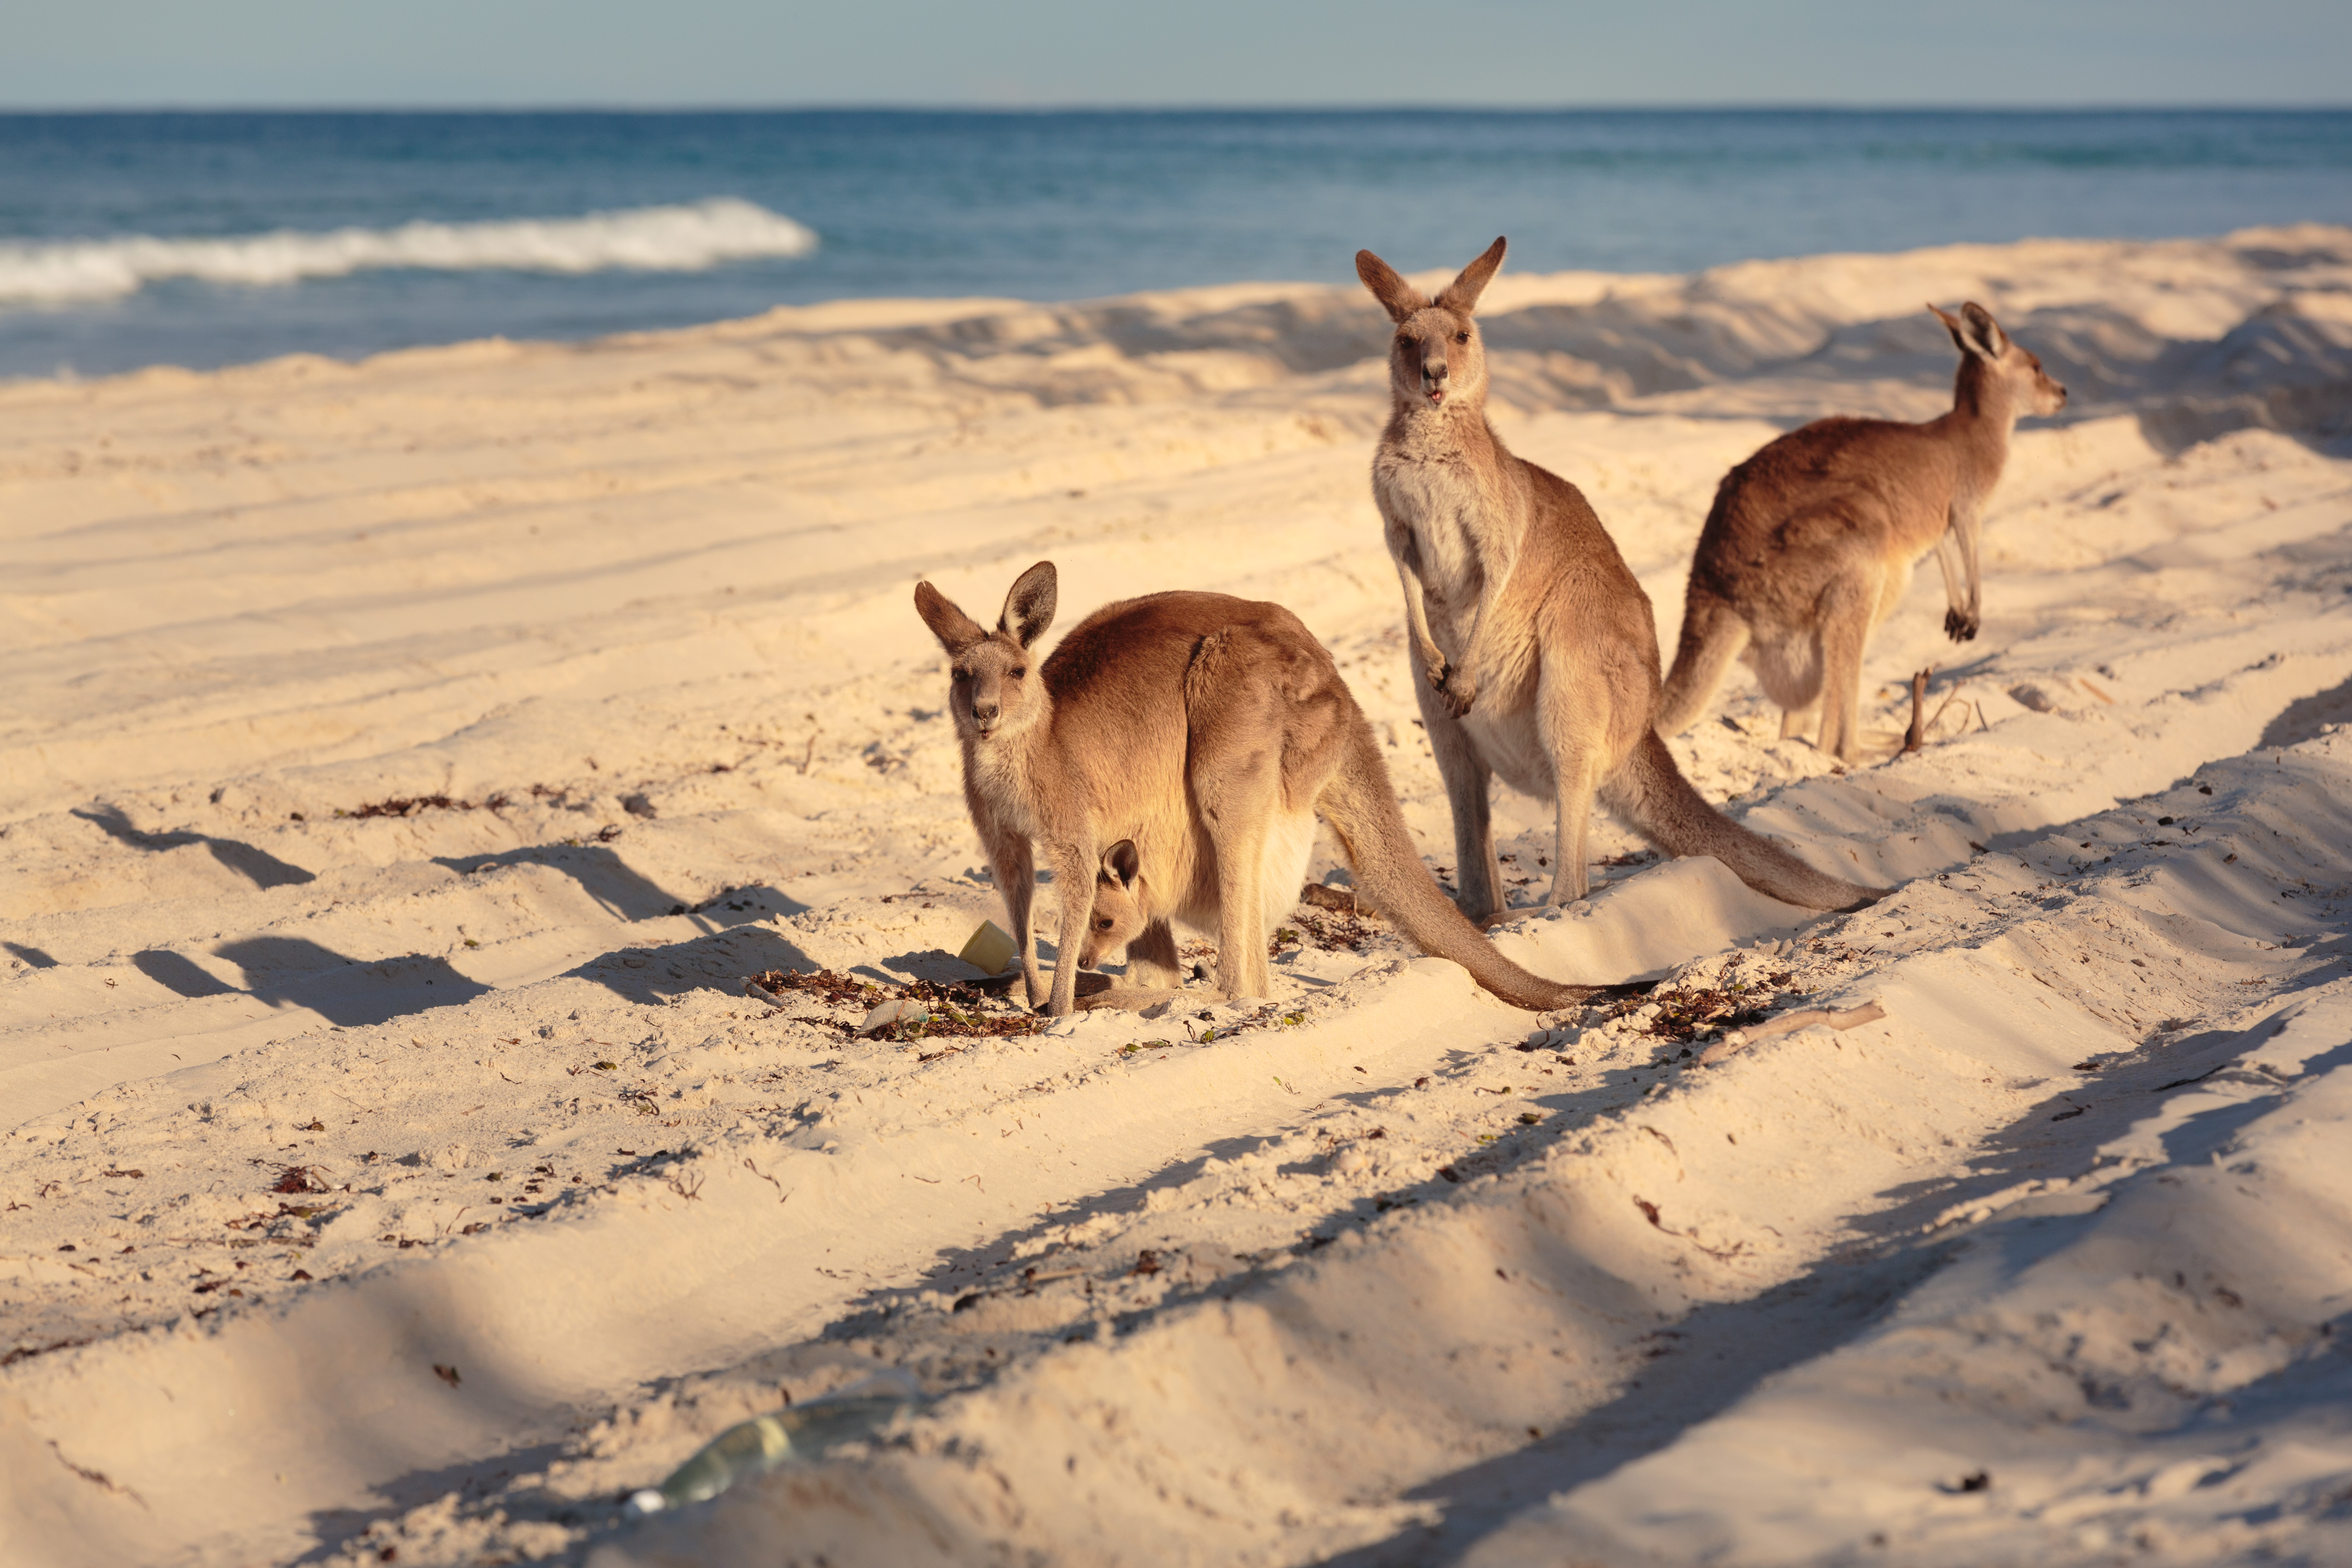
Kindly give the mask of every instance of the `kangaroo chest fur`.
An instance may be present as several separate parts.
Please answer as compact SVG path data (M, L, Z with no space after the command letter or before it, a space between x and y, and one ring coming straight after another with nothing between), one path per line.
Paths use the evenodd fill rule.
M1496 517L1498 497L1481 482L1471 455L1454 444L1405 440L1384 447L1374 468L1375 500L1385 520L1409 535L1426 595L1433 633L1450 659L1463 658L1464 622L1474 616L1483 599L1499 591L1517 552L1517 520Z
M1034 840L1044 832L1034 809L1035 792L1031 788L1028 747L999 739L967 742L965 761L968 791L986 805L1005 830Z

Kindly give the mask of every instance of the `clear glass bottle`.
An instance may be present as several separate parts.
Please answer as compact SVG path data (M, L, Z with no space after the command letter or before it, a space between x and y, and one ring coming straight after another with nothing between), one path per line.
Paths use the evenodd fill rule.
M870 1379L839 1393L753 1418L726 1430L698 1451L656 1488L642 1489L630 1498L626 1510L632 1518L676 1509L715 1497L743 1479L767 1472L788 1462L815 1461L837 1445L867 1437L919 1398L910 1389L892 1380Z

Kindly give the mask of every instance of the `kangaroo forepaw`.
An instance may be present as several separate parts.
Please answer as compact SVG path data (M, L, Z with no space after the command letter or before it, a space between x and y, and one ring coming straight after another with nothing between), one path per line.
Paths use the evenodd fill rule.
M1454 668L1440 657L1425 659L1425 673L1431 687L1444 699L1448 711L1454 717L1458 718L1465 714L1475 700L1476 687L1475 681L1465 673Z
M1979 618L1975 615L1950 608L1945 619L1945 629L1951 641L1959 642L1973 640L1979 629Z

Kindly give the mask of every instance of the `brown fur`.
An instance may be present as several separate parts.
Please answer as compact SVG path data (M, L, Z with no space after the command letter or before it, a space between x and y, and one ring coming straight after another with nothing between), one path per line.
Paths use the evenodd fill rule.
M1266 837L1278 819L1319 812L1339 830L1369 894L1427 950L1460 962L1497 994L1533 1009L1565 1005L1591 992L1542 980L1507 962L1444 900L1407 837L1371 732L1326 650L1287 609L1207 593L1167 593L1109 605L1081 622L1036 671L1026 670L1029 650L1052 613L1053 567L1041 563L1016 583L997 632L986 632L925 583L917 587L917 606L954 662L950 703L964 752L967 800L1007 902L1033 1005L1045 999L1056 1016L1070 1010L1087 948L1092 888L1108 846L1130 840L1129 875L1152 868L1150 908L1123 933L1132 976L1166 986L1178 980L1171 916L1189 917L1218 931L1220 989L1232 995L1265 995L1271 988L1264 908L1296 897L1296 867L1286 888L1265 884ZM1033 842L1053 869L1063 906L1052 994L1042 996L1032 934Z
M1859 907L1876 893L1820 872L1715 812L1687 784L1654 732L1661 668L1649 601L1593 510L1574 485L1509 453L1484 415L1487 368L1474 308L1507 248L1500 238L1431 301L1370 251L1358 252L1358 273L1397 323L1391 356L1392 415L1373 459L1373 489L1404 594L1410 657L1424 721L1454 811L1461 909L1479 920L1504 908L1490 817L1491 777L1556 804L1554 903L1582 898L1588 890L1586 837L1596 796L1668 853L1714 855L1753 888L1786 901L1815 909Z
M1858 758L1861 662L1869 637L1906 592L1916 563L1931 548L1939 553L1948 595L1947 632L1955 642L1974 638L1981 620L1980 519L2001 474L2012 426L2023 413L2053 414L2065 404L2065 391L1977 304L1969 302L1958 319L1930 306L1961 351L1952 410L1924 425L1838 417L1811 423L1768 444L1723 479L1694 556L1677 655L1664 685L1660 732L1677 733L1701 715L1735 658L1753 667L1767 695L1782 707L1784 737L1806 731L1819 705L1818 745L1847 762Z

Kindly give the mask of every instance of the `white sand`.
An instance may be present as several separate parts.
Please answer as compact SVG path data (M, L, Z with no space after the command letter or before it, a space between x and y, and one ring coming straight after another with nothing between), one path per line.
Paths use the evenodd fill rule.
M2352 883L2351 573L2352 232L2305 227L2160 246L2060 242L1751 264L1690 278L1504 277L1488 298L1506 436L1588 490L1674 631L1689 548L1719 474L1781 427L1832 409L1925 416L1948 399L1949 344L1919 302L1981 299L2074 389L2065 421L2022 430L1990 514L1984 635L1951 647L1932 570L1871 650L1872 724L1899 729L1915 667L1959 694L1925 753L1838 774L1738 680L1676 750L1699 787L1822 864L1900 889L1864 915L1811 922L1700 861L1622 868L1587 906L1497 938L1545 973L1759 981L1776 1009L1879 1001L1884 1021L1781 1036L1706 1068L1651 1033L1517 1014L1388 936L1277 963L1278 1008L1087 1017L1011 1041L866 1042L741 987L775 966L936 977L994 900L963 815L940 659L908 604L919 574L983 612L1032 560L1060 564L1065 626L1108 597L1181 584L1282 599L1329 641L1379 730L1433 865L1451 858L1444 804L1414 713L1366 468L1384 405L1381 319L1360 291L1253 284L1054 309L992 301L850 303L571 348L502 344L0 389L0 1562L953 1562L2038 1563L2352 1559L2352 989L2342 903ZM730 1423L882 1365L942 1396L879 1446L637 1526L616 1505ZM1507 795L1497 830L1538 894L1547 808Z

